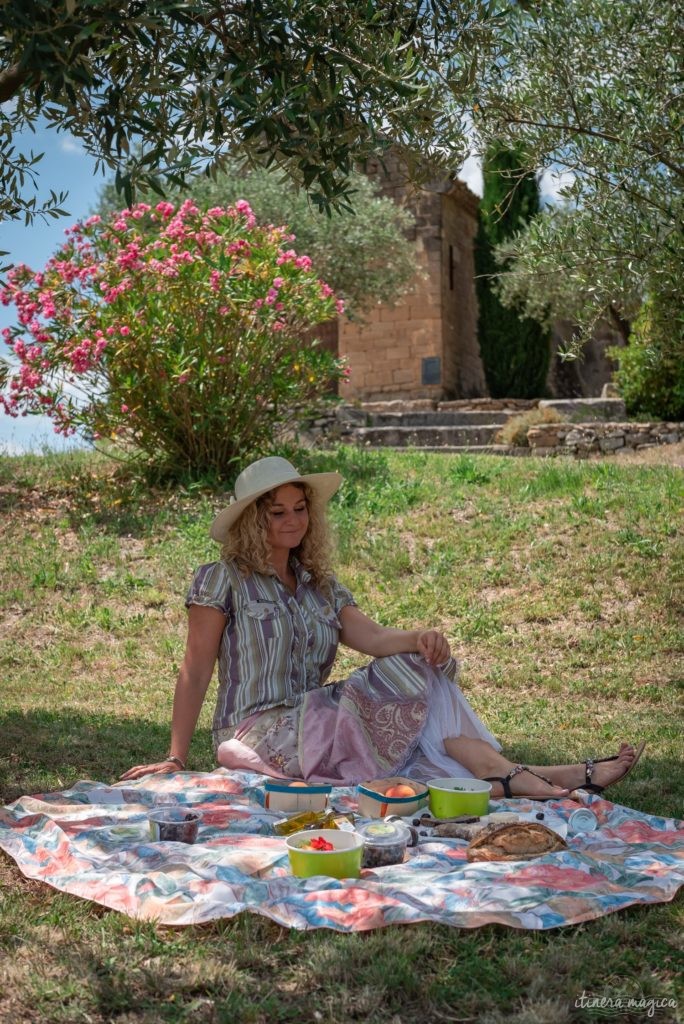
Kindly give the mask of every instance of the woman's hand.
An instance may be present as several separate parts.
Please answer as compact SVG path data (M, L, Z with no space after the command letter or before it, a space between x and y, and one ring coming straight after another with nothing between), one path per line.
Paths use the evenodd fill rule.
M180 770L177 761L165 760L159 762L143 765L134 766L119 777L122 781L131 780L139 778L149 774L165 774Z
M417 638L417 650L425 659L430 665L435 666L443 665L451 655L450 646L445 636L436 630L432 629L420 631Z

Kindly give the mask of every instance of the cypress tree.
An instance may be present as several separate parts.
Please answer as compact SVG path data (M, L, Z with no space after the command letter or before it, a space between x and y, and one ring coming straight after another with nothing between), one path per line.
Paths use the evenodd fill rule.
M539 194L534 174L522 171L520 157L512 150L497 145L486 152L483 168L484 192L480 207L478 229L475 246L476 285L479 308L478 337L487 384L492 397L536 398L544 394L550 358L550 333L536 321L519 315L514 308L504 307L493 289L495 276L503 270L495 261L493 251L495 246L520 230L540 209Z

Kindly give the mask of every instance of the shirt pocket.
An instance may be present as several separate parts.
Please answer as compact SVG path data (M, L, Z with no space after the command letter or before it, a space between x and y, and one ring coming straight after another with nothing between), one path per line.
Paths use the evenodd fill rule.
M312 644L321 652L326 660L330 653L329 647L336 648L339 641L339 634L341 627L340 621L332 606L327 605L314 608L311 613L315 636Z
M282 637L285 633L285 616L284 609L276 603L272 602L252 600L243 605L243 611L252 627L258 631L265 640Z

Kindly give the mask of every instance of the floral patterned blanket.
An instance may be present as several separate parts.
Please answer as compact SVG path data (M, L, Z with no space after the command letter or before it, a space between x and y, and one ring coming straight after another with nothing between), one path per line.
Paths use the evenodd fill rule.
M631 905L670 901L684 880L684 822L647 815L593 796L584 798L600 822L596 832L568 836L569 849L526 862L467 863L464 842L424 839L401 865L363 870L360 879L341 881L325 877L297 879L290 870L284 839L272 834L272 825L280 816L263 808L263 775L220 769L210 774L183 772L112 785L82 780L69 790L24 797L0 810L0 847L13 858L26 876L137 918L153 919L168 925L196 924L248 911L264 915L284 926L303 930L324 927L342 931L368 930L389 925L432 921L459 927L474 927L493 922L524 929L545 929L588 921ZM175 802L203 812L197 844L151 843L146 814L153 805ZM541 805L522 800L497 801L491 809L523 811L542 810L566 821L578 803L567 800ZM331 803L343 811L356 808L354 788L334 788Z

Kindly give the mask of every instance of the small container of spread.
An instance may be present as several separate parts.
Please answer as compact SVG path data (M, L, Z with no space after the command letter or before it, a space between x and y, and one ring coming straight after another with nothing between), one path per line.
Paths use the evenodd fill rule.
M401 821L373 821L365 825L359 826L357 830L363 839L364 845L362 867L367 868L373 868L396 864L403 862L407 847L412 839L410 829Z
M570 831L574 833L593 832L598 828L598 820L595 814L588 808L582 807L571 814L568 820L568 827Z
M183 806L159 806L149 812L148 817L152 842L179 842L193 845L197 837L201 814L193 811Z

